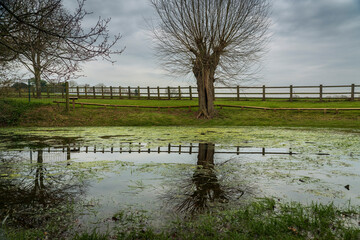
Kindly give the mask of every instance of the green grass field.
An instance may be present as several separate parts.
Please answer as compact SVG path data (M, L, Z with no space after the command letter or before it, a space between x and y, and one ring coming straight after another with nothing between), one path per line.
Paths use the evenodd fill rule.
M65 112L65 104L56 105L52 103L54 99L32 99L31 104L27 104L27 99L15 99L5 106L15 111L7 111L9 116L2 116L3 121L0 125L5 126L101 126L272 126L348 128L360 129L360 111L341 111L337 114L334 110L327 111L325 115L323 111L277 111L253 109L229 108L225 107L221 109L217 106L217 115L212 119L197 119L196 107L191 108L190 112L188 108L176 109L161 109L159 112L158 109L130 108L119 108L92 106L84 106L76 105L75 111L72 107L69 113ZM340 101L323 102L313 101L297 101L293 102L283 101L263 101L259 100L247 101L223 101L216 101L215 104L221 104L247 106L256 106L278 108L360 108L360 102ZM76 102L122 105L157 106L180 106L197 105L197 100L127 100L93 99L80 99Z
M222 104L244 106L254 106L274 108L360 108L360 101L331 100L325 100L321 102L318 100L313 100L309 99L305 100L295 100L292 102L290 102L286 99L282 100L276 99L277 100L271 99L264 101L259 99L235 101L233 100L220 99L215 101L215 104ZM82 98L75 101L77 102L105 104L126 105L153 106L180 106L197 105L197 100L154 100L122 99L85 99ZM31 102L38 103L36 102L46 103L53 103L54 100L61 101L65 101L65 99L60 99L45 98L41 99L31 99ZM18 98L13 100L24 102L28 102L28 99L24 98Z

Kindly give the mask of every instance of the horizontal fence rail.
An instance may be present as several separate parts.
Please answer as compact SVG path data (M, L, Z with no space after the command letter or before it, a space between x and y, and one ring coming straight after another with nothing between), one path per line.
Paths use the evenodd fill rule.
M199 148L198 144L193 144L177 145L169 144L166 146L160 146L153 148L149 148L141 143L125 143L125 142L116 147L109 147L105 148L101 146L68 146L36 149L32 149L29 151L36 151L40 150L44 153L100 153L163 153L192 154L197 154ZM279 155L289 155L300 154L289 149L267 148L258 148L243 146L228 146L225 148L219 146L215 148L214 154L237 154L235 155L247 154L272 155L270 154Z
M35 86L32 86L28 87L0 87L0 97L7 98L5 97L16 98L38 98ZM66 89L65 86L59 86L55 85L57 86L42 86L40 91L41 95L40 98L59 99L65 98L66 93Z
M260 99L264 101L271 99L285 99L292 101L299 99L315 99L321 101L325 99L340 99L353 101L360 100L360 85L353 84L349 85L329 85L307 86L297 86L293 85L287 86L244 86L222 87L215 87L214 94L216 99L244 100L251 99ZM192 100L198 98L198 94L197 87L192 86L182 87L184 86L170 87L133 87L111 86L107 87L103 86L99 87L93 86L78 86L76 87L69 87L69 95L72 97L87 99L140 99L144 100L148 99L163 100ZM30 86L30 88L0 87L0 97L37 98L36 90L34 86ZM41 98L65 98L66 92L65 86L45 86L41 88Z
M350 84L352 85L325 86L327 85L311 86L270 86L248 87L244 86L226 87L215 87L214 95L216 99L229 99L236 100L251 99L255 98L264 100L269 99L288 99L292 101L296 99L302 99L307 98L323 100L324 99L337 99L360 100L360 85ZM184 87L129 87L115 87L112 86L108 87L70 87L69 90L70 96L75 96L79 98L106 99L143 99L172 100L193 99L198 97L197 87L192 86Z
M277 111L286 110L307 111L307 110L312 111L323 111L325 115L328 111L335 111L337 114L341 111L346 111L350 110L355 111L360 111L360 108L274 108L266 107L248 106L234 105L218 104L213 105L222 109L225 107L228 108L234 108L249 109L268 110ZM172 109L186 108L190 111L194 108L198 108L198 105L171 106L153 106L131 105L127 105L105 104L91 103L75 102L73 98L72 105L74 111L75 109L75 105L80 105L81 107L88 106L95 106L107 108L107 107L120 108L134 108L138 109L143 108L152 109L156 109L160 111L162 109L166 109L169 111ZM53 103L56 103L59 107L59 104L66 104L66 102L64 101L53 101Z

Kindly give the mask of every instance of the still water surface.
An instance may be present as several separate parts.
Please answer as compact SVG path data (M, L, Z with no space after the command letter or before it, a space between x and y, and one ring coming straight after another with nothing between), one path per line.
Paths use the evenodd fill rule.
M0 201L1 219L7 217L15 224L26 227L35 227L52 217L69 214L76 228L83 229L97 227L104 230L122 219L147 222L160 227L170 220L194 216L202 212L211 210L233 208L259 197L274 197L282 201L297 201L307 204L313 201L327 203L332 202L341 206L348 204L356 206L360 205L360 152L356 146L360 142L359 133L354 132L283 129L240 128L232 129L193 129L157 128L155 136L152 129L136 128L105 128L90 132L88 128L77 128L72 131L62 129L44 129L9 130L1 132L2 144L0 148ZM172 141L169 132L186 131L192 132L175 137Z

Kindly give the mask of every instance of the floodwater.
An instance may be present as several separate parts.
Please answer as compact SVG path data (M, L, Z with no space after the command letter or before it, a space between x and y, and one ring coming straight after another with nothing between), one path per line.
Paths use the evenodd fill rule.
M8 129L0 131L0 218L15 226L27 228L36 228L52 221L71 223L72 230L97 228L105 231L110 227L123 227L132 222L139 224L150 224L160 227L172 220L190 218L202 212L233 208L259 197L273 197L284 202L295 201L307 204L312 202L333 203L339 206L358 206L360 202L360 133L355 131L311 129L259 128L139 128L94 128Z

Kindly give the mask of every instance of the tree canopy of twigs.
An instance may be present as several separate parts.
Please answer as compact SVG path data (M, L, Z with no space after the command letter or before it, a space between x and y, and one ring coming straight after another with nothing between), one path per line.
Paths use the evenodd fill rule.
M232 81L243 74L247 74L253 63L259 60L263 52L267 39L269 4L267 0L150 0L159 17L159 22L154 28L154 34L157 44L157 54L168 70L182 74L192 73L196 78L199 96L199 105L200 111L198 117L212 118L214 114L213 100L214 96L214 81L223 83Z
M115 45L121 37L119 34L113 37L109 36L108 25L111 19L105 19L99 18L95 25L87 30L82 27L82 23L85 17L89 14L84 8L85 0L78 0L78 4L77 9L71 12L64 8L61 0L0 0L0 49L5 51L0 52L0 61L4 61L21 63L24 66L34 75L37 91L37 96L41 97L40 82L41 78L48 79L66 80L76 77L76 73L81 70L80 63L92 60L98 57L100 57L111 62L111 54L120 54L124 49L114 50Z

